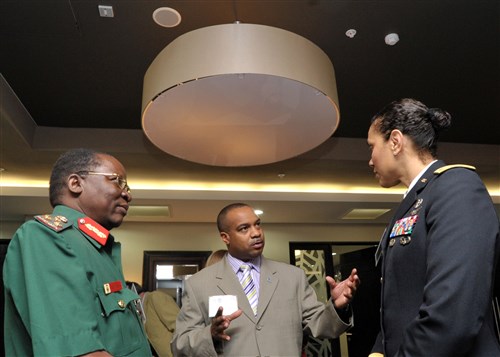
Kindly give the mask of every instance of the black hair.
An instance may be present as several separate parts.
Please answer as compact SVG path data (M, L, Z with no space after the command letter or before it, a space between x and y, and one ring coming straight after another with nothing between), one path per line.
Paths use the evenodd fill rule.
M439 137L439 133L451 125L451 115L447 112L438 108L429 108L424 104L417 100L409 98L405 98L395 101L393 101L372 117L371 123L377 122L376 125L379 132L383 134L386 140L388 140L392 131L396 129L411 138L416 148L420 153L429 152L434 157L436 157L437 151L437 144Z
M81 148L70 150L64 153L58 158L53 167L50 179L49 192L49 198L51 206L54 207L59 204L61 204L62 191L66 185L66 179L71 174L83 171L91 171L101 163L98 157L99 152L98 152L91 149Z
M229 205L228 205L221 210L217 217L217 227L220 233L221 232L227 231L226 218L228 212L234 209L244 207L251 207L247 204L243 203L233 203Z

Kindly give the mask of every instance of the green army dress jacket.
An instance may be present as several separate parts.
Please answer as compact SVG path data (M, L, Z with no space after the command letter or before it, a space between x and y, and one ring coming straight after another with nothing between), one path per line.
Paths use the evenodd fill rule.
M51 215L37 216L35 220L28 221L19 228L10 242L4 265L3 276L5 287L5 351L7 356L75 356L99 350L105 350L114 356L151 356L149 344L134 303L140 297L126 287L121 267L121 247L105 229L81 213L65 206L57 206Z

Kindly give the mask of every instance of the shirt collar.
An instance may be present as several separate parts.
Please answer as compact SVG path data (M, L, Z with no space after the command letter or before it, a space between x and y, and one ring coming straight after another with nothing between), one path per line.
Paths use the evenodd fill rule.
M421 170L417 176L413 179L409 186L404 195L404 199L405 198L407 194L408 194L418 181L423 174L427 171L429 167L437 161L438 160L434 160L431 162Z
M246 264L250 265L252 269L255 269L260 274L261 256L259 256L249 261L245 262L237 258L236 258L229 253L227 253L227 258L228 262L232 268L235 273L238 273L242 264Z

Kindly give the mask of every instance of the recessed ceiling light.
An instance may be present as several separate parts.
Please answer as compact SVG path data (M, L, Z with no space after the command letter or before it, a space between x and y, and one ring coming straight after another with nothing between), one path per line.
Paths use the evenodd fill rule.
M171 28L176 26L180 24L181 20L181 15L177 10L167 7L162 7L155 10L152 15L155 22L159 25L163 27Z
M390 211L390 209L353 209L344 215L341 219L353 219L358 220L375 219Z

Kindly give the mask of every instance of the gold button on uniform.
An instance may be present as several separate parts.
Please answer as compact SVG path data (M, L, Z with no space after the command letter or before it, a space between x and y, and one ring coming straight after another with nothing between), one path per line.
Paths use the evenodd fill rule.
M124 307L125 309L125 304L124 300L119 300L118 302L118 306L123 309Z

